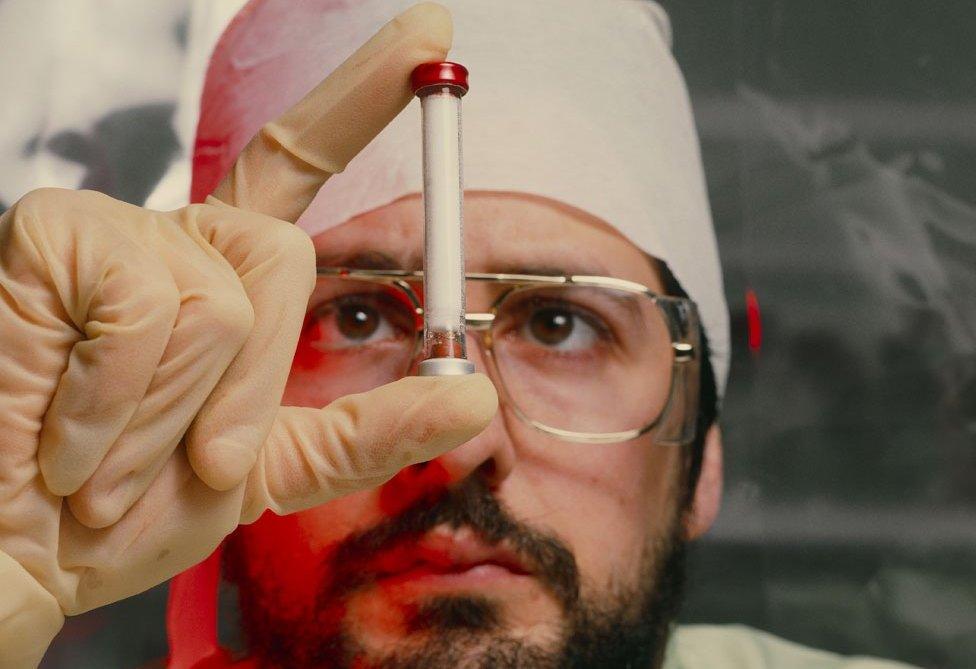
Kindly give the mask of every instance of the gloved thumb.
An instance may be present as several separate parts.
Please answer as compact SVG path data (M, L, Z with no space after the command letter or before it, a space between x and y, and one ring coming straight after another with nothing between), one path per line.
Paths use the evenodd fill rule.
M248 477L241 517L241 523L254 522L267 508L281 515L322 504L342 495L381 484L408 465L430 460L474 437L488 425L497 410L498 401L494 386L484 374L447 377L408 377L364 393L343 397L322 409L281 407L268 439Z

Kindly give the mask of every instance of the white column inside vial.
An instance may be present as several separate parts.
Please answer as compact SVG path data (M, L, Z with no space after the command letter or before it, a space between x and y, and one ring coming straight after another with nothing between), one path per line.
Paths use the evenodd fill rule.
M460 98L454 95L446 88L422 96L425 230L425 324L427 332L453 332L460 335L463 331L464 313L464 276L463 249Z

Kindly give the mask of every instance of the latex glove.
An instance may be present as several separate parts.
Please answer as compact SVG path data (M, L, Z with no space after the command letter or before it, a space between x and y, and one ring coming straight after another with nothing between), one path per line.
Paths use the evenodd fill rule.
M22 604L0 595L0 668L35 665L64 614L78 613L145 590L206 557L239 523L255 520L266 507L281 513L319 504L341 494L383 482L408 464L429 460L474 436L490 421L498 402L485 376L405 379L365 394L343 398L322 410L278 406L314 281L314 252L308 236L292 225L330 173L338 171L410 101L409 73L420 62L444 59L451 42L451 18L441 6L424 3L394 19L294 108L260 132L245 150L231 174L206 203L167 213L147 211L92 192L44 190L27 195L0 219L0 594L16 588Z

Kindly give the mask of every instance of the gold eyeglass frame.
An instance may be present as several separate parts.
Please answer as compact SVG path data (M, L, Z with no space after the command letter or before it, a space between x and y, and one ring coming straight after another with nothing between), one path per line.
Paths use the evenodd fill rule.
M465 316L465 329L475 334L492 374L499 382L497 386L509 409L523 422L537 430L566 441L593 444L619 443L644 435L661 423L677 402L676 379L692 375L693 386L697 392L699 367L699 320L695 303L688 298L662 295L639 283L614 277L583 275L541 275L469 272L465 274L466 281L510 284L511 288L501 293L486 312L468 312ZM664 313L670 334L673 363L668 401L658 416L645 427L621 431L597 433L572 431L549 426L526 415L508 393L505 382L494 356L491 328L501 305L512 293L530 287L560 285L606 288L643 296L649 299ZM424 311L420 300L411 284L423 281L423 270L378 270L337 267L318 267L318 276L394 285L406 294L418 317L422 319ZM659 442L677 445L687 443L693 438L695 420L693 415L690 421L686 416L680 439ZM412 359L419 355L423 332L419 326Z

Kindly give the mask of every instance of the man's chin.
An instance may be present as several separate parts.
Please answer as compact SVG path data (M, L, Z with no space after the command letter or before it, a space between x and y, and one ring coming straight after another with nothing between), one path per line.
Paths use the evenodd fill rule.
M555 658L561 657L566 625L561 614L551 609L549 619L545 619L536 612L532 615L525 611L510 611L511 607L485 595L455 594L429 596L416 601L413 606L404 607L398 631L389 630L384 621L359 618L366 611L349 608L342 642L348 652L357 659L356 666L402 669L457 669L461 667L529 667L540 669L559 666ZM525 626L524 621L537 618L535 625ZM378 606L377 611L388 614L391 609Z
M448 634L454 641L472 642L500 638L508 638L526 643L541 644L558 636L566 624L564 613L554 599L531 582L492 591L480 588L448 588L441 583L434 587L387 588L380 585L350 598L344 608L344 629L365 648L398 648L441 639Z
M557 651L502 632L487 633L483 631L454 630L445 633L401 640L399 645L367 650L363 648L356 657L355 666L381 669L458 669L470 667L498 669L555 669L562 666L560 660L561 654Z

